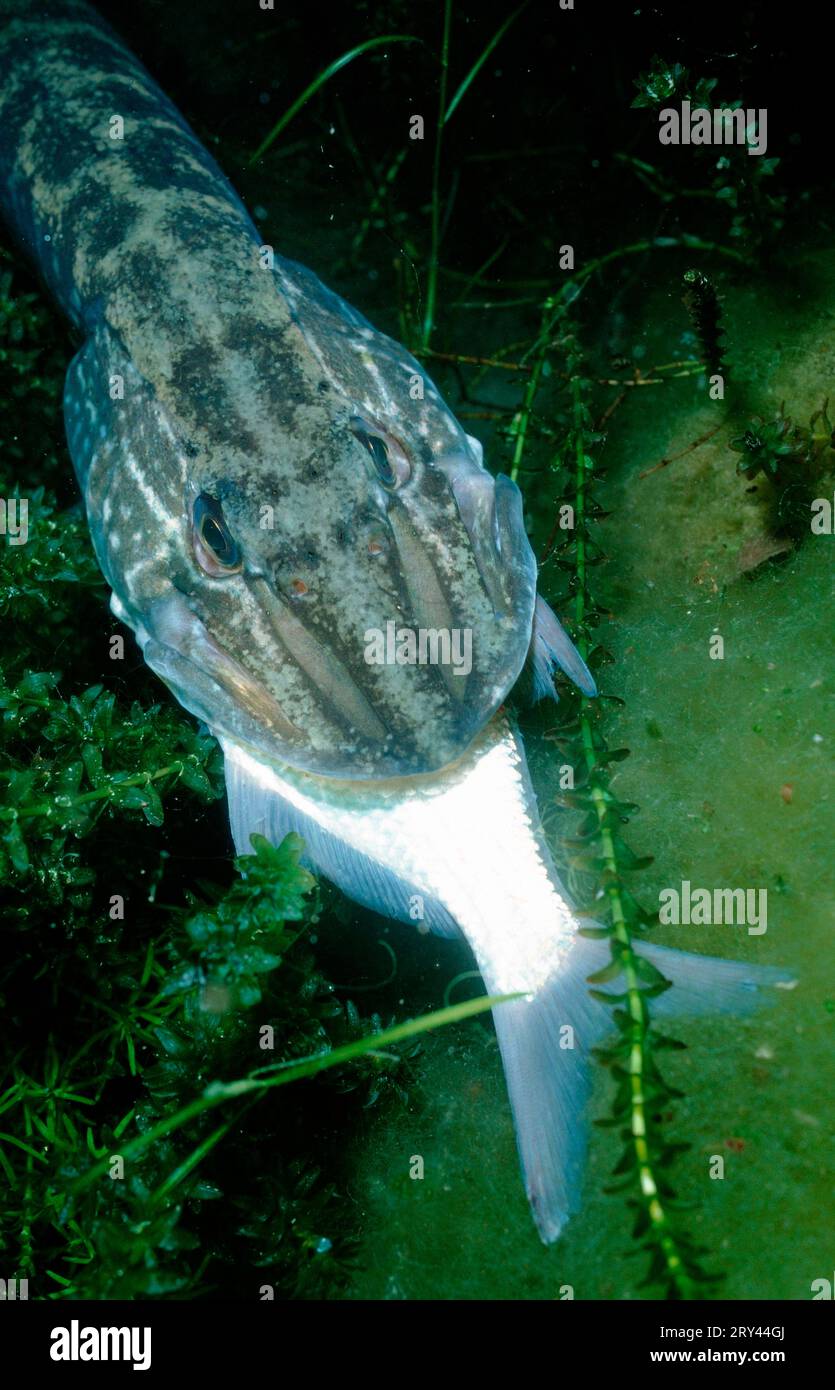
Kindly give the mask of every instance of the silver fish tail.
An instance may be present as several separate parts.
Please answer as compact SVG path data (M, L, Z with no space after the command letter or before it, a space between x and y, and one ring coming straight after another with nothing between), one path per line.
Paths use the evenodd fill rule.
M439 935L463 933L473 950L489 994L523 994L524 998L503 1003L493 1014L512 1107L526 1191L542 1240L553 1242L579 1201L586 1132L584 1112L589 1093L591 1051L611 1028L611 1007L588 993L587 978L610 960L608 943L584 937L546 843L519 733L503 714L488 724L464 756L438 775L385 782L344 783L263 764L238 746L224 744L232 831L238 850L247 853L253 832L278 843L291 829L304 836L308 861L357 902L405 922L421 922ZM745 1013L763 1000L761 989L783 981L782 972L641 944L637 947L677 986L653 1001L653 1014L722 1012ZM624 984L616 979L602 988L615 993Z

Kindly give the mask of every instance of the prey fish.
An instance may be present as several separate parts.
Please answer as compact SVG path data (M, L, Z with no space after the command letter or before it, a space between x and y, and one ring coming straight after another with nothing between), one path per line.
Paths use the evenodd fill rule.
M114 613L134 631L147 663L223 745L233 842L246 853L256 831L277 843L291 830L303 836L308 864L360 904L408 923L417 900L429 929L468 940L489 992L520 995L494 1012L528 1198L543 1241L554 1241L579 1198L590 1050L605 1032L610 1011L588 993L585 979L608 959L605 944L584 937L545 840L519 734L505 702L522 681L536 697L552 695L558 667L590 698L597 690L586 664L541 596L517 486L485 469L480 444L463 430L418 362L307 270L266 246L239 197L173 105L109 26L81 0L0 0L0 199L6 218L70 321L79 346L65 378L64 409L69 448ZM673 984L656 1009L743 1011L775 973L641 945ZM391 625L407 638L392 660L372 657ZM466 663L447 659L455 635L466 638ZM414 659L416 634L425 634L435 659Z

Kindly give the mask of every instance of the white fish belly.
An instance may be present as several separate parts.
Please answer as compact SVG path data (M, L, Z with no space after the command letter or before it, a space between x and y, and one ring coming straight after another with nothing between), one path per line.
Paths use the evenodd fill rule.
M442 903L464 931L491 991L535 993L561 968L578 926L559 888L544 840L521 746L507 719L498 715L482 732L463 759L438 775L379 783L337 781L264 764L235 744L224 745L225 758L237 763L246 776L353 849L394 872L415 891Z

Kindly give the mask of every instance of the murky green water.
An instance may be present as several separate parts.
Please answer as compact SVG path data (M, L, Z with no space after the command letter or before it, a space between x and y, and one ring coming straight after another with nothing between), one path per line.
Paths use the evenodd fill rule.
M610 740L633 750L617 777L618 794L642 807L627 831L632 848L655 857L636 885L649 906L666 885L767 887L768 931L755 937L742 926L667 926L655 939L677 947L791 967L800 983L755 1018L686 1021L675 1028L689 1049L665 1061L667 1075L683 1091L668 1130L693 1145L676 1170L687 1226L711 1253L706 1262L727 1272L722 1297L809 1299L811 1280L831 1273L832 1031L835 1003L831 950L833 888L830 850L832 738L830 615L833 537L813 537L782 562L739 574L739 549L762 530L760 508L737 476L727 440L740 430L734 404L744 390L746 412L785 400L788 413L805 423L834 379L831 313L835 260L818 258L805 264L806 299L761 284L728 294L730 361L741 361L723 410L693 383L635 390L612 419L606 453L610 474L600 496L611 515L601 529L610 559L597 584L612 611L599 636L617 658L606 685L627 703L611 716ZM366 1236L353 1296L380 1298L557 1298L568 1284L578 1299L640 1298L644 1259L631 1253L631 1221L624 1197L603 1192L620 1147L609 1129L592 1131L582 1211L556 1247L545 1251L534 1232L520 1184L509 1112L495 1043L487 1027L475 1024L427 1041L416 1105L369 1128L352 1155L351 1199L360 1205ZM649 294L643 340L649 360L669 360L671 308ZM545 814L556 758L540 735L528 745ZM453 949L426 942L427 969L447 979L462 965ZM642 479L640 474L713 428L726 421L709 443ZM596 1080L592 1112L608 1114L608 1080L601 1067ZM708 643L715 633L724 638L724 659L711 660ZM404 946L406 1007L415 945ZM724 1180L708 1176L712 1155L725 1157ZM420 1155L425 1178L410 1179L410 1161Z

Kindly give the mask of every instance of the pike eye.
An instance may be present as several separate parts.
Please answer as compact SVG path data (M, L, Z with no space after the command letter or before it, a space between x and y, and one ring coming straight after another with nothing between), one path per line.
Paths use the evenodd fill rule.
M387 486L393 486L396 482L396 475L392 466L387 446L379 436L364 435L360 440L370 453L380 480Z
M240 549L231 534L223 516L221 506L217 499L206 493L201 493L195 501L193 512L193 541L196 558L205 572L215 577L237 572L242 568L242 557Z
M385 437L361 419L354 419L351 423L351 431L370 456L378 479L387 490L395 490L409 480L411 469L404 451L397 441L390 436Z

